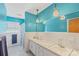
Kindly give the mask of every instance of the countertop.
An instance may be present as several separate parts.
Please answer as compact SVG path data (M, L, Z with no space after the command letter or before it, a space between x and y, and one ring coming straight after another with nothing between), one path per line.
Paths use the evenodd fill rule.
M43 39L45 40L41 39L29 39L36 43L45 48L52 52L53 52L61 56L79 56L79 51L74 49L63 47L62 47L50 40L47 40Z

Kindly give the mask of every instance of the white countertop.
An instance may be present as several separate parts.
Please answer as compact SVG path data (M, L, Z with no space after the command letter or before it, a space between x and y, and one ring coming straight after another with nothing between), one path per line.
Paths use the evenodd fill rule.
M72 54L70 55L73 56L79 56L79 50L73 50Z
M53 52L61 56L70 56L68 55L75 56L79 56L79 51L73 50L69 48L64 47L64 48L61 47L57 44L52 41L48 40L36 39L29 39L36 43L45 48L52 52Z

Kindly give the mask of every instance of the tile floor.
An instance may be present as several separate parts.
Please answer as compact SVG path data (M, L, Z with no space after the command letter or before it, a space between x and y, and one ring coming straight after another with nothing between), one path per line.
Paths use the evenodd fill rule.
M12 46L14 47L9 47L8 50L8 55L11 56L33 56L32 53L28 52L28 53L25 52L22 46Z

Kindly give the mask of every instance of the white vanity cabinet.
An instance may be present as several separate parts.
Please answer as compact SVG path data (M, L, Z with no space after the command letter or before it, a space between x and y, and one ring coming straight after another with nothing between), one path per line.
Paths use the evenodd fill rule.
M29 47L29 48L34 55L36 54L36 45L35 47L36 44L34 42L30 41L29 44L30 42Z
M45 48L34 42L30 40L29 44L29 48L32 53L36 56L58 56L56 54Z
M39 46L39 45L32 41L28 42L30 43L29 46L30 51L35 55L38 56L42 56L43 54L43 48Z
M38 52L39 51L38 57L39 56L44 56L44 48L39 45L38 44L39 48Z

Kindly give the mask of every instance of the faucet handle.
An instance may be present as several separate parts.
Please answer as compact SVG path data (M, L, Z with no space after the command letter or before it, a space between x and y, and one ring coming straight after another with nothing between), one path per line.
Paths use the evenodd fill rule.
M33 39L39 39L39 37L35 36L34 35Z

